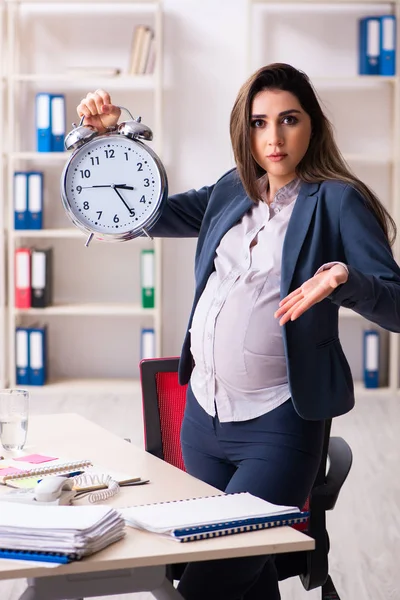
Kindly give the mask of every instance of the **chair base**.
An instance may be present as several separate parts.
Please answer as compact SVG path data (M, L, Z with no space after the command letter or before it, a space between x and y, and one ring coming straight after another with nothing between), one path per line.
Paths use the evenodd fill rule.
M321 598L323 600L340 600L340 598L338 594L330 576L328 576L327 580L323 586L322 585Z

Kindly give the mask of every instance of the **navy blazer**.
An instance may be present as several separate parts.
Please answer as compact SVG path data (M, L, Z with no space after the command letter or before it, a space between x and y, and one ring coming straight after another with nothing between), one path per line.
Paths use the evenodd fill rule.
M320 183L302 183L288 226L283 247L281 281L281 299L311 278L320 266L331 261L340 261L349 266L348 281L336 289L330 297L313 306L296 320L283 326L283 337L291 397L298 414L309 420L325 419L346 413L354 406L354 392L351 372L338 337L338 312L340 305L352 309L384 328L396 332L400 332L400 271L382 229L360 193L351 186L339 181L327 181ZM152 235L166 237L198 237L195 261L195 294L179 365L179 379L181 384L188 383L193 368L189 330L197 303L214 268L215 252L224 234L254 205L245 192L236 170L233 169L220 178L215 185L170 196L159 220L152 229Z

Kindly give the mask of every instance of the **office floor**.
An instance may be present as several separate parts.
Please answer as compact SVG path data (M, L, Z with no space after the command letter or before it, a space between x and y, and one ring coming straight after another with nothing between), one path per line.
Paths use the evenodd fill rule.
M353 467L335 509L329 516L328 524L331 538L330 571L342 600L400 600L400 511L400 480L399 476L400 454L400 397L369 393L358 397L355 409L350 414L334 420L333 433L344 437L351 445L354 457ZM48 397L32 398L30 411L35 414L61 412L76 412L123 437L130 437L133 443L142 444L142 420L140 398L100 396L52 399ZM316 600L320 598L319 591L305 592L298 578L281 583L282 600ZM23 581L0 582L0 600L17 600L24 587ZM113 596L114 600L149 600L153 597L148 594Z

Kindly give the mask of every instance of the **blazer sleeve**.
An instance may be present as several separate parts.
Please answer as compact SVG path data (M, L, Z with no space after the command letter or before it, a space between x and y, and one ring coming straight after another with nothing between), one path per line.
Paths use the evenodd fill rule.
M340 230L345 258L349 271L348 281L336 289L330 297L334 303L354 310L367 319L390 331L400 332L400 269L394 258L388 241L379 223L361 194L350 186L346 186L342 195L340 211Z
M206 210L210 196L215 186L205 186L198 190L193 189L186 192L169 196L164 206L160 217L150 231L151 235L155 237L198 237L204 214Z

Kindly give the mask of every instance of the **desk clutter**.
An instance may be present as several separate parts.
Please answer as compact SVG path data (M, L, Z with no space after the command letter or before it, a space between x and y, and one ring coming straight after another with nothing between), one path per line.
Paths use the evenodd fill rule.
M308 512L301 511L298 507L276 505L254 496L246 492L167 502L130 507L119 509L127 524L133 527L165 535L181 542L193 541L279 526L290 525L305 522L309 516Z
M57 505L69 504L73 500L87 494L90 503L101 502L119 493L121 486L141 485L149 482L142 478L119 472L94 466L90 460L83 460L66 462L65 460L38 454L33 454L25 456L0 461L0 483L13 489L1 497L8 502L20 502L51 503ZM70 485L64 485L67 480Z
M5 558L56 563L67 563L95 553L124 537L125 533L125 526L123 518L115 509L104 506L38 506L4 502L0 500L0 558Z

